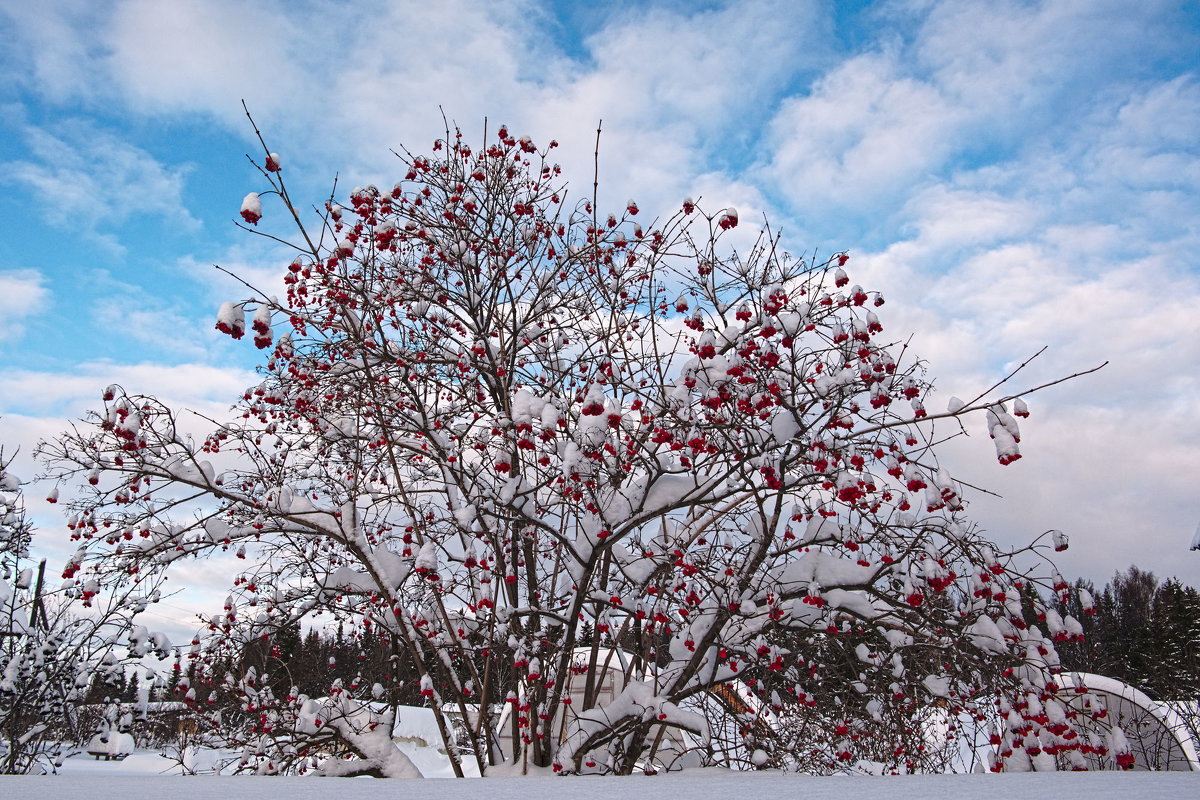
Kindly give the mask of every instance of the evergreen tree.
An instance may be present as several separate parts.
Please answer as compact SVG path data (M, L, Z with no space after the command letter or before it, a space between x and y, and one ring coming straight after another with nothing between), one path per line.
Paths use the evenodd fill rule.
M1193 698L1200 694L1200 592L1173 578L1162 583L1152 574L1133 566L1123 573L1118 573L1099 592L1087 581L1077 581L1072 598L1055 606L1060 613L1070 613L1081 621L1085 639L1081 642L1063 642L1057 648L1064 668L1113 677L1140 688L1153 697L1170 700ZM1094 599L1090 614L1078 599L1086 593Z
M1148 685L1148 680L1155 668L1154 652L1158 636L1151 623L1152 605L1158 582L1153 574L1132 566L1126 573L1116 575L1113 580L1113 592L1116 605L1116 628L1115 651L1119 672L1115 677L1137 685Z

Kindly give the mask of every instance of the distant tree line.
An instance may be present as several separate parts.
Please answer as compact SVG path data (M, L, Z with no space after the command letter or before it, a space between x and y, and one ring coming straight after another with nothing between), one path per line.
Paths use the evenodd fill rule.
M182 699L180 690L195 689L192 700L201 705L207 702L212 691L220 690L226 674L241 678L251 668L281 698L293 691L312 697L325 697L336 684L345 687L380 684L386 693L378 699L394 704L423 704L419 689L419 675L407 654L395 647L390 638L359 630L348 633L342 624L330 629L314 628L303 631L298 623L278 630L271 636L248 641L240 652L205 669L196 669L184 653L176 674L189 678L182 681L175 677L168 683L175 688L175 699Z
M1098 591L1091 582L1080 580L1075 585L1092 597L1093 607L1090 613L1082 605L1079 592L1071 593L1069 603L1056 605L1060 613L1069 613L1082 623L1084 640L1059 642L1056 647L1063 666L1068 670L1089 672L1116 678L1135 686L1158 700L1200 699L1200 591L1173 578L1161 581L1151 573L1132 565L1126 572L1117 574Z
M1118 573L1099 590L1091 581L1078 579L1066 605L1056 599L1052 605L1062 616L1070 614L1083 625L1083 641L1060 640L1056 646L1064 669L1114 677L1139 688L1155 699L1171 700L1200 697L1200 591L1173 578L1164 581L1133 565L1126 572ZM298 623L266 639L251 640L237 657L222 666L239 676L252 666L259 675L266 675L276 691L285 694L293 687L312 697L324 696L338 680L343 686L380 684L388 691L387 702L420 705L419 674L407 653L388 638L358 629L348 632L342 627L302 631ZM203 703L210 687L222 678L217 668L197 675L183 656L177 673L194 677L182 685L196 687L196 700ZM123 686L95 685L92 699L135 700L138 689L138 674L130 672ZM853 647L858 641L850 636L847 656L833 661L854 669ZM587 624L580 642L589 646L596 632ZM608 635L600 637L604 646L614 643ZM1079 598L1091 598L1090 611ZM156 692L152 699L181 699L165 697ZM178 688L178 678L166 683Z

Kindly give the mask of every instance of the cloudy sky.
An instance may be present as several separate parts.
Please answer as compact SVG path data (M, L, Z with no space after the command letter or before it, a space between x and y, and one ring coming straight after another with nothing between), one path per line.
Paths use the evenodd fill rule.
M1057 561L1063 572L1102 581L1132 563L1200 586L1200 553L1186 550L1200 515L1200 4L1148 0L813 2L802 0L587 2L451 0L431 2L47 0L0 4L0 442L25 453L97 402L109 382L219 414L252 380L247 352L211 329L218 303L243 296L211 266L217 264L271 282L286 261L283 254L233 226L242 195L261 186L243 154L257 149L240 101L245 100L285 165L293 194L319 203L333 187L399 179L391 147L425 148L442 130L442 113L478 137L486 119L543 141L557 137L566 174L590 183L594 129L602 118L601 192L613 204L633 196L648 213L673 210L685 195L702 195L712 207L737 206L744 221L769 217L794 253L851 251L854 280L885 294L889 332L910 331L937 384L939 408L950 395L973 396L1045 345L1020 387L1110 362L1104 371L1033 396L1019 463L1000 468L981 421L947 455L955 475L1003 495L975 498L972 517L996 539L1013 546L1053 527L1069 533L1073 547ZM60 552L61 520L34 500L44 551Z

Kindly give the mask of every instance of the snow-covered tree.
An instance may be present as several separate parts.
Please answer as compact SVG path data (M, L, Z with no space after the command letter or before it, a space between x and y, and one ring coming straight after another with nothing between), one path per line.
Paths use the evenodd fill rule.
M62 745L86 740L92 731L82 730L77 710L94 684L106 682L119 686L130 655L146 654L134 639L133 617L156 597L153 578L148 584L127 580L105 587L93 576L74 576L78 566L69 567L71 580L58 589L51 588L44 561L34 564L29 555L33 529L27 518L22 497L22 482L9 470L10 462L0 449L0 774L18 774L53 769L64 754Z
M942 412L924 406L930 387L922 362L884 330L883 296L852 281L848 255L793 257L769 228L750 236L733 208L710 209L690 198L656 218L631 201L610 213L599 208L595 189L576 197L546 148L501 126L477 150L451 130L426 155L402 154L394 188L360 187L310 216L287 193L281 159L263 145L262 187L242 202L241 219L291 247L282 298L259 290L219 308L216 329L263 350L262 382L247 389L229 420L203 420L114 385L90 423L41 448L60 481L87 476L84 494L70 503L82 563L111 576L157 574L195 558L230 556L232 592L198 644L189 693L198 704L221 683L241 691L245 723L262 751L297 752L300 728L318 730L322 706L374 729L369 691L334 686L329 698L260 696L261 676L215 674L232 650L322 613L389 639L415 669L457 774L467 758L482 773L503 760L565 772L650 769L668 727L686 730L701 754L710 732L698 704L735 681L757 698L754 715L818 706L842 720L828 735L829 769L885 748L894 768L921 758L901 746L881 748L930 703L981 716L1003 703L1019 750L1049 724L1069 755L1071 732L1039 711L1056 698L1054 636L1079 626L1060 617L1045 630L1027 623L1023 588L1038 580L1056 592L1067 587L1055 573L1024 574L963 517L967 491L939 460L935 443L976 423L989 433L1002 465L1021 458L1019 421L1029 411L1011 376ZM599 691L598 653L618 650L627 682L614 698ZM364 770L405 775L388 748L359 742ZM292 229L269 228L273 214Z

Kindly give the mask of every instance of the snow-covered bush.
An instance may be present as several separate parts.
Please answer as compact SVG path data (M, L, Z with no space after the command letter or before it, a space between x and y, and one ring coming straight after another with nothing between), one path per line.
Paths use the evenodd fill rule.
M264 147L263 186L243 203L241 216L274 238L273 216L297 227L284 298L262 293L221 306L215 327L238 340L249 327L265 356L260 384L247 389L230 420L208 423L208 435L192 442L179 413L150 396L111 387L91 424L42 447L59 480L88 476L84 494L70 503L81 560L112 576L159 574L191 559L230 555L232 592L197 646L189 691L202 704L230 650L322 613L392 639L434 712L456 772L471 757L482 774L501 761L565 771L646 769L668 725L688 730L703 754L710 729L688 703L737 680L766 708L818 708L841 723L823 731L828 770L868 754L899 770L923 766L905 731L929 704L983 716L1008 697L1025 742L1052 723L1021 711L1058 693L1053 635L1028 622L1024 588L1039 580L979 535L963 515L966 491L939 459L934 443L977 417L1004 465L1021 458L1018 418L1029 412L1009 377L942 413L923 406L929 389L922 363L884 329L881 294L852 282L846 252L822 259L791 256L769 230L745 236L737 211L686 200L657 218L632 203L609 214L569 190L550 152L502 127L480 151L449 131L429 155L402 155L394 188L360 187L310 221L289 197L277 159ZM624 690L610 698L595 689L593 662L581 701L565 702L576 653L586 634L626 655ZM247 715L241 736L272 737L279 729L271 715ZM451 717L468 721L462 753ZM299 747L289 722L286 747Z
M275 694L267 674L260 675L252 666L239 679L230 672L203 704L192 702L205 726L207 742L237 752L237 756L221 766L233 772L266 775L313 773L328 776L422 777L419 770L391 739L395 708L370 700L385 693L378 683L369 690L357 685L345 686L338 678L324 695L310 698L293 686L283 697ZM240 699L234 704L220 703L231 690ZM207 704L218 705L214 711L203 708Z
M26 516L22 496L22 483L9 469L10 463L0 450L0 774L18 774L53 769L64 754L63 745L85 742L93 732L82 727L78 709L95 683L120 683L129 658L126 638L134 617L151 599L143 584L128 580L102 588L98 579L81 575L55 590L49 586L45 560L35 565L28 556L33 529Z

